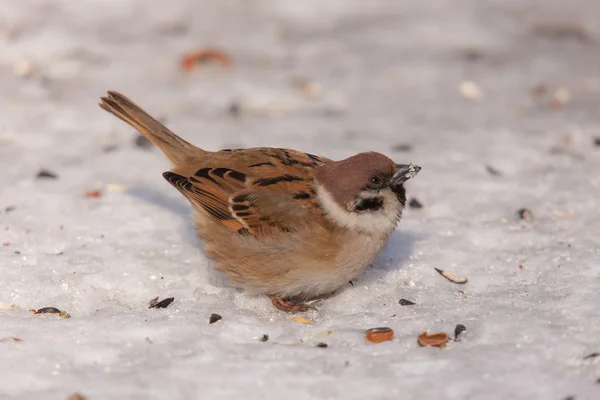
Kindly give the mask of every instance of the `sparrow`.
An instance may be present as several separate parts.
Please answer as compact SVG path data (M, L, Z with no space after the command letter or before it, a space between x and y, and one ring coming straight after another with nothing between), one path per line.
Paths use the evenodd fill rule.
M291 149L261 147L244 149L228 149L212 152L198 148L178 136L122 94L110 90L107 96L101 98L99 106L132 126L164 152L172 164L172 169L162 176L192 204L194 226L200 239L205 243L204 252L217 269L225 273L234 284L252 293L268 295L276 309L288 312L303 312L310 308L305 301L328 295L344 286L368 266L385 247L401 216L406 202L405 182L415 176L422 168L412 164L397 164L385 155L375 152L363 152L339 161Z

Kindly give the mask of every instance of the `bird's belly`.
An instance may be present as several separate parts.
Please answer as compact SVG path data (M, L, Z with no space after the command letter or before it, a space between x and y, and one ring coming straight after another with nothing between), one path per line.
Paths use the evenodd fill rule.
M359 234L355 232L343 231L332 235L331 231L317 228L297 233L292 241L286 234L277 239L265 241L242 236L212 227L210 235L203 235L203 225L197 224L200 235L205 242L205 254L215 261L214 266L229 276L233 282L251 292L303 298L307 299L329 294L346 285L374 260L387 244L389 234L377 236Z
M336 257L325 264L316 260L317 265L321 264L317 271L309 277L307 276L305 292L309 293L313 296L328 294L346 285L366 268L370 264L371 264L387 244L388 237L359 236L349 239L343 243Z

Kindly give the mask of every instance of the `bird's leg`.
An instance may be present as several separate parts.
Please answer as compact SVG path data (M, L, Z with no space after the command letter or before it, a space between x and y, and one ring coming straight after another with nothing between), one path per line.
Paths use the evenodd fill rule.
M276 295L268 295L272 302L273 306L279 310L290 313L303 312L307 312L310 308L316 310L316 308L311 306L306 305L306 304L289 299L285 299L280 296Z

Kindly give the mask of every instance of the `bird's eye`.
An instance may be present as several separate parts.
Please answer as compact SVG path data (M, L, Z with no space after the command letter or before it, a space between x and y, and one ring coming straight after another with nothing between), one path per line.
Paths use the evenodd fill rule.
M381 184L381 177L377 176L374 176L370 178L369 182L373 185L377 185Z

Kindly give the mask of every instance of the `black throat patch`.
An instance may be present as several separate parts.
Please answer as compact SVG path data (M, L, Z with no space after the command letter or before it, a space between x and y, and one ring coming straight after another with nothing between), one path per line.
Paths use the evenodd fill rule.
M369 197L371 198L358 199L355 204L354 211L358 212L377 211L383 207L383 199L380 197Z

